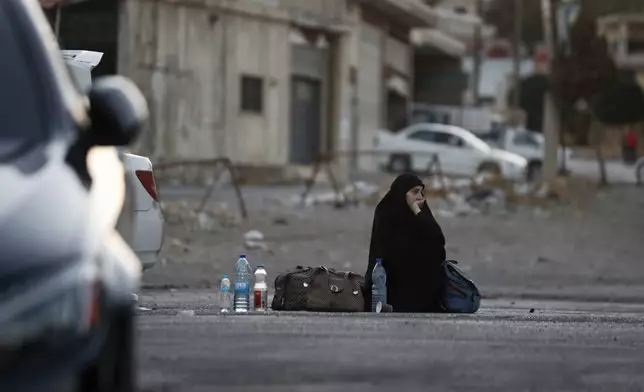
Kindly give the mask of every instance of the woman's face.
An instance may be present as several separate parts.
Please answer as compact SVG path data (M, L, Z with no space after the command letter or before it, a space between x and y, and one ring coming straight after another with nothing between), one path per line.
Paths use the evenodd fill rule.
M410 190L406 193L406 201L409 206L410 206L415 202L424 200L423 187L419 185L420 186L416 186Z

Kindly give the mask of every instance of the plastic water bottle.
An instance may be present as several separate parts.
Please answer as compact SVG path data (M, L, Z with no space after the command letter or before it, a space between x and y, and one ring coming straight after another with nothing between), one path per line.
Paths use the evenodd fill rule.
M229 278L227 274L224 274L220 284L220 307L222 313L227 313L231 311L232 305L232 300L231 283Z
M378 258L372 272L372 287L371 304L372 312L380 313L382 309L387 303L387 288L386 284L387 280L387 275L384 267L382 263L382 259Z
M267 310L267 282L266 284L267 273L263 265L258 265L258 266L255 272L255 281L253 290L254 294L254 310L263 312Z
M250 293L251 289L250 285L250 281L252 274L250 265L245 255L241 255L236 263L235 289L234 306L234 311L238 313L248 312L250 308Z

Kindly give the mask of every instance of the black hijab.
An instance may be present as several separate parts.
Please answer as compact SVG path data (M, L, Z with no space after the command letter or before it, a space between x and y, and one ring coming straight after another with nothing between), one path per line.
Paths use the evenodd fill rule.
M406 199L406 193L417 186L426 187L418 176L411 174L401 174L391 184L390 189L377 206L375 214L385 216L389 220L394 220L399 224L403 224L414 218L414 214L407 204ZM372 234L373 236L373 227Z
M370 312L371 302L371 275L377 258L383 258L383 264L387 273L388 302L394 307L394 311L415 312L435 311L442 288L440 266L445 259L445 239L441 229L426 203L424 203L419 214L414 214L406 202L406 192L419 185L424 188L424 184L418 176L411 174L402 174L394 180L388 192L379 203L375 210L370 243L368 267L365 276L365 310Z

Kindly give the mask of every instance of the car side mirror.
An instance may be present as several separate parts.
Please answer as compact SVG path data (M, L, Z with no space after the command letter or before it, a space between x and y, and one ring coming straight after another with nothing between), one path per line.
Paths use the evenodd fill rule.
M148 106L143 95L136 85L129 79L122 76L115 75L97 78L88 93L90 112L91 126L87 136L91 145L96 146L126 146L132 143L139 135L149 116Z

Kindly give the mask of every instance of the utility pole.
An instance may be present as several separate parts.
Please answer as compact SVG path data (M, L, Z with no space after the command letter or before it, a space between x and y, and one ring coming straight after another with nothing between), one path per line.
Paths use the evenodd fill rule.
M512 44L513 48L513 82L514 92L512 104L513 108L516 110L520 109L520 86L521 76L520 72L521 60L522 34L523 20L522 16L523 10L523 0L514 0L514 23L513 40Z
M62 4L59 3L56 7L56 11L54 25L54 32L57 40L60 40L60 27L62 16Z
M482 0L476 0L475 9L476 14L479 18L480 22L475 26L473 41L473 69L471 78L472 82L471 90L472 94L472 98L474 106L479 106L479 91L482 55Z
M559 129L560 123L559 118L559 114L552 91L547 91L544 97L544 130L543 128L545 143L542 174L544 182L549 184L556 179L557 173L557 150L559 138ZM552 12L552 4L553 0L541 0L541 4L544 36L546 48L548 65L547 70L550 79L552 80L552 72L555 53L554 34Z
M350 136L350 147L351 151L350 160L350 177L351 181L355 180L355 176L359 167L358 156L357 149L358 151L359 140L360 116L359 109L360 111L358 88L358 72L356 67L351 67L349 76L350 80L351 96L350 103L351 107Z

